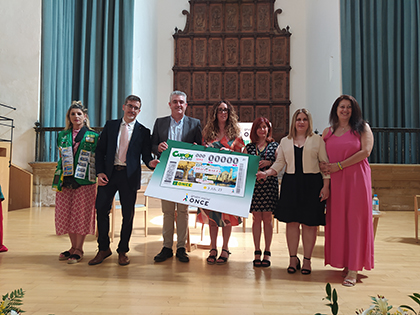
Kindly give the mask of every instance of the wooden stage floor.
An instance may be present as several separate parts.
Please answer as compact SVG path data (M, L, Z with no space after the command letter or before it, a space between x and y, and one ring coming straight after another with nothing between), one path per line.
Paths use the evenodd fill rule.
M325 304L325 285L328 281L338 290L340 314L355 314L356 309L370 307L370 297L379 294L385 296L392 305L406 304L416 306L407 295L420 291L420 243L414 243L414 214L407 211L387 212L380 218L375 243L375 270L363 271L356 286L352 288L342 287L341 271L324 265L323 256L323 245L324 239L322 229L318 238L312 261L312 274L308 276L298 274L290 275L286 272L288 261L284 224L280 224L279 234L274 234L272 250L272 266L268 268L252 268L253 244L251 230L251 220L247 220L247 228L244 234L241 226L233 229L230 245L231 257L226 265L207 265L205 259L208 255L208 250L196 249L190 253L190 264L181 263L174 258L161 263L154 263L153 258L162 248L160 201L152 200L149 212L150 227L148 236L144 238L142 213L137 213L129 256L132 264L123 267L118 265L115 251L119 233L111 246L114 254L99 265L90 267L87 263L96 253L97 244L94 236L89 236L85 244L85 258L74 266L58 260L58 253L69 248L68 236L56 236L54 228L54 208L44 207L18 210L9 212L5 227L4 243L9 248L8 252L0 253L0 295L22 287L26 291L23 308L28 314L239 314L313 314L317 313L330 314L330 310ZM190 230L193 243L200 239L200 225L194 229L194 217L190 215ZM301 247L298 254L302 258ZM117 223L121 219L117 214Z

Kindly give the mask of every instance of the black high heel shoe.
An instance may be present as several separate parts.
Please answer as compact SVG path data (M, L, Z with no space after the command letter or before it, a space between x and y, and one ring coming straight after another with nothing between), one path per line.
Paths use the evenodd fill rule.
M301 266L300 268L300 259L295 255L289 257L292 257L290 258L296 257L298 262L297 261L296 267L290 266L287 268L287 272L290 274L292 274L296 273L297 270L300 270Z
M302 265L301 273L304 275L309 275L311 273L311 269L306 269L306 268L304 269ZM311 261L311 259L306 257L303 258L309 261Z
M262 265L262 263L260 259L254 259L253 262L253 266L256 267L261 267ZM254 251L254 256L258 255L260 256L262 255L262 251L261 250L258 250Z
M261 267L269 267L271 265L271 261L269 260L263 259L261 262ZM270 256L271 258L271 252L269 251L264 251L264 255L266 256Z

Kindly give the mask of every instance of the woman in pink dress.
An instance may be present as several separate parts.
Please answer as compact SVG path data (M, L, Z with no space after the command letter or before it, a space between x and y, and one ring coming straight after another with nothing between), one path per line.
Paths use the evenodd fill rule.
M243 139L239 137L240 131L237 121L237 116L230 102L223 100L214 104L209 114L208 122L203 130L203 144L210 147L230 150L238 152L242 152L244 145ZM211 265L216 264L222 264L226 263L230 254L228 244L233 226L241 224L241 218L236 216L220 212L204 209L199 209L197 216L197 222L209 224L209 228L211 244L210 254L206 262ZM218 259L217 256L217 239L219 227L222 227L223 242L222 251Z
M368 124L363 119L359 105L353 96L342 95L334 102L330 114L330 126L324 130L323 137L330 163L324 169L331 174L330 195L327 204L325 235L325 265L329 264L333 267L344 268L343 273L345 277L343 286L355 286L357 279L357 273L363 269L370 270L374 268L374 244L372 218L371 172L367 158L371 152L374 141L372 132Z
M64 130L59 133L57 140L60 156L54 178L53 187L57 192L56 197L55 219L56 233L58 235L68 234L71 244L71 248L59 254L59 260L66 260L68 264L73 264L79 262L83 257L83 245L87 234L94 234L95 230L95 210L96 188L95 154L98 138L98 134L90 128L88 119L87 110L80 101L74 101L67 112L66 117L66 126Z

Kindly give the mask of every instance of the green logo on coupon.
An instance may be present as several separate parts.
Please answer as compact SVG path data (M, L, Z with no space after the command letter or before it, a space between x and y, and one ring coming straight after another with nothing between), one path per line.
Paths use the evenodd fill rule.
M179 153L179 151L174 151L173 153L173 157L177 157L181 159L182 160L192 160L193 156L192 154L188 153Z

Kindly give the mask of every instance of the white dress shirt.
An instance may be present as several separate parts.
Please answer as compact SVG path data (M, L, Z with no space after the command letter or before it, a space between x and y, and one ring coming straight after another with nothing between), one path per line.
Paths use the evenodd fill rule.
M126 163L121 161L118 159L119 147L121 133L121 129L126 127L124 126L127 125L128 125L128 137L130 142L131 138L134 128L136 121L136 120L133 121L129 123L125 122L125 121L123 118L122 121L120 125L117 141L117 146L115 154L114 163L114 165L117 165L126 166Z

